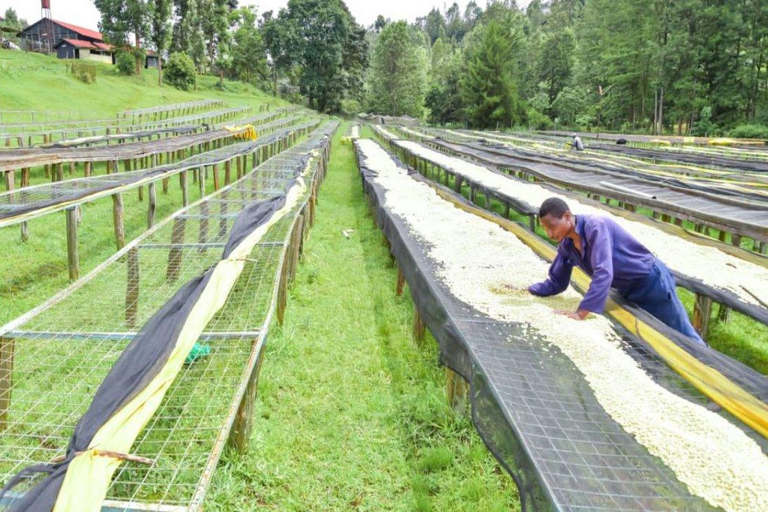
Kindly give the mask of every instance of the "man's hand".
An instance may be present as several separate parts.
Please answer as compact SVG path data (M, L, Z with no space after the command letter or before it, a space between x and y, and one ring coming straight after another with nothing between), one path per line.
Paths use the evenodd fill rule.
M568 317L575 320L583 320L591 313L587 310L583 310L581 309L576 312L566 311L557 311L556 314Z

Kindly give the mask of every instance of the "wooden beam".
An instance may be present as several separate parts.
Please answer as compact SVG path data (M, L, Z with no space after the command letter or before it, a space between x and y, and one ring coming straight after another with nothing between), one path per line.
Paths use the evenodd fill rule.
M113 203L113 219L117 250L122 249L125 245L124 206L122 193L117 193L112 195Z
M469 391L469 385L461 376L446 366L445 370L446 376L446 393L449 405L455 412L463 413L466 409L468 401Z
M140 288L140 272L139 251L138 247L134 247L128 251L127 260L127 274L125 304L125 318L126 324L130 329L134 329L137 324L138 308Z
M710 298L700 294L696 294L694 307L693 322L693 326L703 339L707 337L713 301Z
M426 325L421 316L415 304L414 305L413 333L414 340L418 343L422 343L425 339L426 333Z
M250 376L243 397L240 402L228 440L228 445L240 453L245 453L248 449L250 436L252 432L254 423L254 414L258 388L258 381L263 359L262 354L259 354L257 362L253 372ZM253 344L258 343L258 340L254 340Z
M148 229L153 227L155 219L157 197L156 190L156 184L153 182L148 185L148 204L147 221L147 225Z
M405 277L400 267L398 267L397 281L396 288L396 295L400 297L403 293L406 282Z
M15 171L11 170L5 172L4 176L5 180L5 187L7 192L13 192L15 188Z
M183 250L180 246L183 244L185 236L186 219L178 217L174 219L171 237L171 241L172 247L169 252L169 256L166 277L167 282L173 282L178 278L182 264L183 254Z
M182 190L182 203L184 207L188 206L189 202L188 172L186 169L179 174L180 186Z
M8 423L8 417L11 406L11 401L13 382L13 370L15 343L14 338L0 337L0 431L6 430Z
M74 281L79 279L79 259L78 242L77 223L78 207L76 206L66 210L67 247L68 258L69 276L70 280Z

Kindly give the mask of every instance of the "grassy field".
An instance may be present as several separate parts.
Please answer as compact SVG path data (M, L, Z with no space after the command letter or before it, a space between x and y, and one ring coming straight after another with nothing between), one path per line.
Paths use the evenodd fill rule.
M263 370L254 439L248 455L227 454L218 471L206 504L206 510L252 510L259 507L287 510L513 510L519 508L515 486L483 445L466 413L456 413L448 407L444 390L445 376L437 361L437 344L431 339L418 346L411 340L412 305L409 298L394 296L396 271L364 203L351 147L335 141L330 174L321 194L317 223L306 248L305 259L292 290L285 328L273 330ZM48 57L0 50L0 88L3 92L1 109L91 113L98 118L110 117L121 110L210 98L225 99L230 106L285 103L246 85L228 82L222 91L215 77L201 77L198 90L187 93L168 87L158 88L154 70L133 78L119 76L108 66L99 66L96 84L86 85L69 74L64 63ZM55 214L29 223L30 240L22 242L17 226L0 231L5 264L0 271L0 325L25 312L68 285L64 214ZM84 205L80 235L81 276L106 259L115 251L110 198ZM126 195L126 240L133 239L146 229L146 205L134 190ZM173 179L167 196L158 190L157 222L182 207L178 179ZM190 201L198 199L198 188L190 185ZM343 237L342 229L355 229L350 240ZM32 182L42 182L44 177L35 175Z
M67 63L49 56L4 50L0 50L0 110L26 110L85 113L101 119L111 117L122 110L205 99L223 99L231 106L251 106L255 114L261 105L283 106L287 103L246 84L227 81L222 89L217 85L218 77L200 76L198 91L184 92L169 86L158 87L156 70L146 70L141 77L127 77L117 74L111 66L97 64L97 81L93 84L85 84L68 72ZM22 241L17 226L0 230L0 243L5 264L0 267L0 325L27 311L68 285L65 219L63 212L29 222L30 241ZM105 198L85 205L79 232L81 276L113 254L116 249L113 232L111 198ZM130 241L146 229L146 201L139 203L137 190L125 194L126 241ZM182 203L178 178L172 178L168 195L163 195L158 186L157 223L181 207ZM40 167L32 170L32 185L47 182ZM190 184L190 202L199 199L198 187ZM205 189L213 191L213 179L210 175ZM101 165L95 168L95 174L104 173Z
M466 414L456 414L446 405L444 372L437 364L437 343L430 338L419 347L410 337L413 306L408 294L395 297L396 272L381 235L367 211L351 146L338 143L341 128L334 145L328 178L322 188L316 223L306 247L304 259L290 294L285 326L272 332L261 375L256 420L250 452L242 457L230 453L218 468L206 505L207 510L253 510L257 505L274 510L484 510L514 510L519 507L514 486L484 446ZM349 240L341 232L354 229Z
M251 86L237 82L226 82L223 87L218 86L218 77L204 76L198 77L198 90L186 92L169 86L158 87L156 69L145 70L141 76L127 77L119 75L113 66L97 63L97 76L94 84L86 84L70 73L68 61L60 60L55 57L0 49L0 89L2 93L0 110L24 110L91 113L100 118L108 117L125 110L205 99L223 99L231 106L249 106L256 107L263 104L283 105L287 103Z

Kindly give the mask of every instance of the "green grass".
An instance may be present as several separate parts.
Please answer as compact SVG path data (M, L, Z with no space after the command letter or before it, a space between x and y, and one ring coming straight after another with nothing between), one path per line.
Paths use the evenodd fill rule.
M117 74L111 66L97 64L97 81L93 84L85 84L67 72L67 62L38 54L0 50L0 90L3 94L0 109L90 113L99 118L109 118L122 110L205 99L223 99L231 106L252 106L254 115L260 105L282 106L287 103L244 83L226 82L223 89L217 85L218 77L200 76L198 91L184 92L169 86L158 87L156 70L146 70L141 77L127 77ZM29 222L30 239L25 242L21 240L18 226L0 229L0 245L3 249L3 261L8 262L0 267L0 325L31 309L69 284L66 245L65 216L63 212ZM113 231L111 198L107 198L83 205L83 221L79 228L81 275L85 274L114 253L116 249ZM143 204L137 200L138 192L134 190L125 194L125 222L127 243L146 230L146 193ZM171 178L169 195L164 195L158 183L156 223L181 208L181 192L177 178ZM32 185L49 182L41 168L33 168L31 181ZM198 187L189 181L190 202L199 199ZM104 163L94 167L94 175L104 174ZM205 188L209 192L213 191L213 181L210 175ZM73 177L83 176L80 165ZM16 186L20 184L20 173L16 173ZM70 178L65 167L65 180Z
M166 85L159 88L156 69L145 70L139 77L127 77L119 75L112 66L97 63L97 76L95 84L86 84L68 72L68 65L72 62L38 54L6 50L0 50L0 89L2 93L1 110L24 110L92 113L102 118L108 118L123 110L156 106L171 103L178 103L204 99L223 99L231 106L257 106L268 103L276 106L288 104L247 84L235 82L225 82L224 89L218 86L218 78L213 76L202 76L198 78L198 89L187 92Z
M217 471L206 504L206 510L253 510L260 507L281 510L513 510L519 508L515 486L485 448L466 414L455 414L446 403L444 371L437 365L438 347L432 338L417 346L410 335L413 306L408 294L395 297L396 269L364 202L352 147L338 142L348 127L342 125L335 140L328 178L321 190L317 221L305 248L304 259L290 293L285 325L271 333L260 380L256 422L248 454L228 453ZM349 240L343 236L344 229L355 229Z

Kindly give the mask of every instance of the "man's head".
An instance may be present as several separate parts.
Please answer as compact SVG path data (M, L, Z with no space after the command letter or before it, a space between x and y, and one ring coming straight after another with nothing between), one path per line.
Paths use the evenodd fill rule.
M566 202L556 196L545 200L542 204L539 211L539 219L549 238L559 243L571 233L575 230L575 219Z

